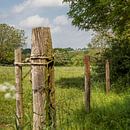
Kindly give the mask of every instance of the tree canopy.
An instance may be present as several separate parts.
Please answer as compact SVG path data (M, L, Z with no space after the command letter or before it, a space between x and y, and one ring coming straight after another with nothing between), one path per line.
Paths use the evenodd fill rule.
M64 0L64 2L69 2L70 9L68 13L69 17L72 18L72 24L79 27L81 29L93 29L94 31L98 31L104 29L108 30L111 29L115 32L121 33L127 31L129 31L128 30L130 26L130 4L129 0ZM128 32L127 33L128 35Z
M95 55L97 58L97 63L99 60L101 65L96 66L97 70L96 72L98 73L98 71L102 72L104 66L105 60L108 59L111 61L111 78L112 86L117 83L118 88L115 89L121 90L127 87L129 87L130 79L130 26L130 1L128 0L64 0L64 2L68 2L70 7L68 14L69 17L72 18L72 24L82 30L87 30L91 29L96 32L96 34L93 38L91 42L88 46L89 50L88 54Z
M25 43L25 40L26 38L24 34L24 31L22 30L17 29L12 26L10 26L6 24L0 24L0 63L4 63L2 64L8 63L12 63L14 58L14 49L18 47L22 47Z

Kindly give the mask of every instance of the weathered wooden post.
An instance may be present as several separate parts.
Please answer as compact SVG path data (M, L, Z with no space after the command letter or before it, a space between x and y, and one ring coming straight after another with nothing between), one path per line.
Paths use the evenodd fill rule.
M23 118L24 114L23 109L23 96L22 81L22 66L18 64L21 63L22 59L21 54L21 48L19 48L15 50L15 82L16 96L16 116L17 116L16 118L18 127L21 129L22 129L23 125Z
M32 81L33 99L33 130L41 130L47 128L50 130L55 130L56 128L56 118L55 101L55 97L54 78L54 63L52 47L52 42L51 37L50 28L46 27L41 27L37 28L34 28L32 31L32 48L31 55L32 73Z
M86 112L89 113L90 111L90 94L91 90L90 79L90 57L89 56L85 56L84 60L85 68L85 104Z
M106 60L106 66L105 64L106 74L106 93L107 95L110 91L110 67L109 62L110 61Z

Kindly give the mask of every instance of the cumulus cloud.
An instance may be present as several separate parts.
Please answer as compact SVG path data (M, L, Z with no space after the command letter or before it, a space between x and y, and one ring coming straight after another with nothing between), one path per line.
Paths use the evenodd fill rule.
M40 17L39 15L35 15L33 16L27 17L27 18L19 23L19 25L20 27L29 28L43 26L50 26L49 19L48 18Z
M68 21L67 16L63 15L59 16L57 16L54 20L54 24L61 26L63 25L67 25L69 23L69 19Z
M20 22L19 25L21 28L27 28L25 29L36 27L42 26L47 27L47 26L51 28L52 33L56 33L61 32L62 28L61 25L64 25L68 23L66 20L67 20L67 18L63 16L59 16L54 19L51 25L50 22L48 18L45 18L38 15L33 15L35 16L30 16ZM65 22L62 22L63 21Z
M52 33L56 33L61 32L62 28L59 26L53 26L51 27Z
M24 11L25 10L32 8L47 7L51 7L62 6L63 4L62 5L62 0L27 0L22 3L18 5L14 6L13 11L15 13L20 13Z

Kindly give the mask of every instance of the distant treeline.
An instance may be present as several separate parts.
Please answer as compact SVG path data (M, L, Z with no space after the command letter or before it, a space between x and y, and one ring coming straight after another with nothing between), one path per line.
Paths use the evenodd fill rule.
M85 48L81 48L75 49L68 47L70 48L54 48L55 66L74 66L72 65L77 66L82 66L83 64L83 58L87 51L87 49ZM14 55L10 55L10 56L6 61L6 56L3 61L2 59L0 62L1 65L10 65L14 63ZM22 52L22 58L23 62L27 60L26 59L30 57L31 53L31 49L29 48L25 48L27 49L23 49Z
M83 58L85 54L86 52L87 54L87 48L81 48L75 49L68 47L70 48L54 48L54 55L55 59L54 57L55 62L55 66L83 66ZM23 61L27 58L29 58L31 53L31 49L27 48L28 49L23 49Z

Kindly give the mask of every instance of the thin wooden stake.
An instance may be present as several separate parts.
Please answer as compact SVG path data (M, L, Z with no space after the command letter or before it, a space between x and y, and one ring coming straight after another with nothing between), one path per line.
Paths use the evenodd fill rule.
M39 27L32 30L32 46L31 57L38 57L36 58L31 58L32 70L32 81L33 99L33 130L43 130L41 129L55 130L56 124L56 120L55 101L55 97L54 78L54 66L52 58L53 57L52 46L51 36L50 32L50 28L42 27L44 28ZM40 65L32 65L36 63L36 64L40 63L38 64ZM39 58L41 57L47 57L45 58ZM51 60L50 58L51 56Z
M22 66L18 65L15 65L15 80L16 86L15 84L16 92L16 116L17 116L16 118L18 127L21 129L22 129L23 125L23 118L24 114L23 105L23 95L22 80ZM15 50L15 62L20 62L22 61L21 54L21 48L19 48Z
M110 90L110 69L109 62L110 61L106 60L106 68L105 66L106 72L106 94L109 94Z
M89 113L90 111L90 94L91 90L90 79L90 57L89 56L85 56L84 60L85 68L85 104L86 112Z

